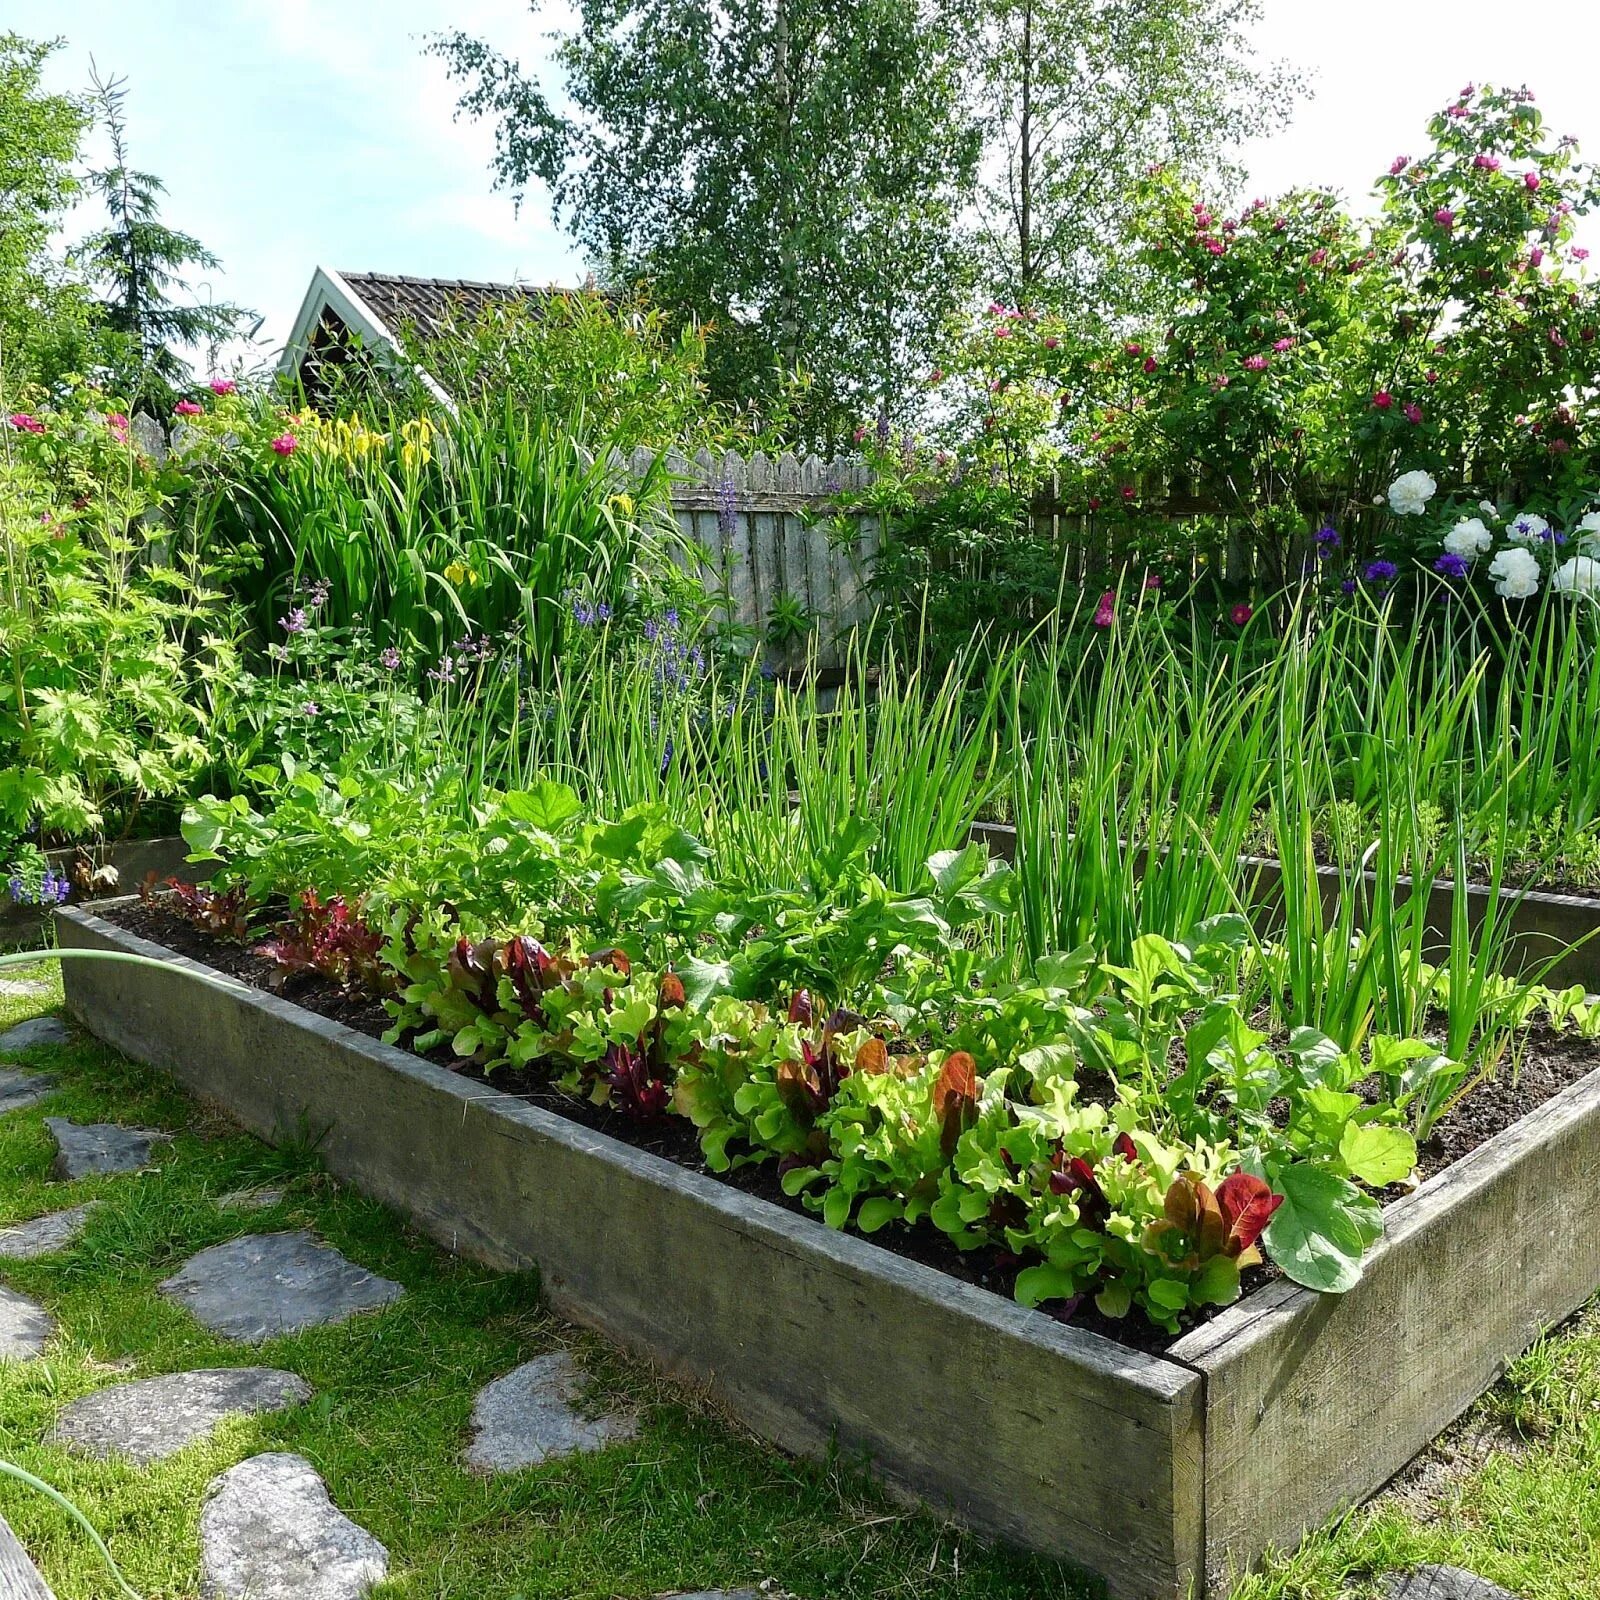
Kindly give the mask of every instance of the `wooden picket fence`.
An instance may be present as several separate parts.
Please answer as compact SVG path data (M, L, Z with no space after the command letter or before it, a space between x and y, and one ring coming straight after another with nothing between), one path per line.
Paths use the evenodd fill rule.
M859 459L727 454L702 451L691 458L670 452L666 459L674 518L692 548L688 558L707 590L719 599L728 622L750 629L768 643L767 656L776 666L797 665L810 655L823 667L842 665L843 644L852 629L870 620L874 607L867 580L882 537L876 517L838 512L838 498L869 483L870 475ZM634 476L643 477L656 458L643 448L628 463Z

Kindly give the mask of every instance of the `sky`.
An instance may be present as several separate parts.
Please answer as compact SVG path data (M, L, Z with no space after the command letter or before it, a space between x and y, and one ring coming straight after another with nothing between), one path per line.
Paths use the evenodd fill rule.
M566 13L559 0L539 18L524 0L85 0L0 0L0 31L59 34L66 42L49 68L51 88L81 89L94 62L104 74L126 75L134 163L160 174L167 186L166 222L200 237L224 262L201 291L262 313L261 348L271 352L286 338L314 267L552 283L581 282L585 266L535 196L518 215L509 197L491 188L492 130L452 117L455 99L441 62L422 53L428 34L457 26L532 64L542 55L548 29ZM1544 0L1528 27L1499 0L1341 0L1336 6L1265 0L1254 40L1262 56L1286 59L1306 73L1311 94L1295 100L1288 128L1241 151L1253 194L1323 184L1363 204L1375 176L1397 155L1421 151L1428 116L1467 83L1525 84L1534 90L1550 127L1577 136L1592 159L1600 159L1600 97L1592 87L1600 48L1600 0ZM69 238L95 225L87 212L70 220ZM1587 243L1600 248L1600 219L1589 218Z

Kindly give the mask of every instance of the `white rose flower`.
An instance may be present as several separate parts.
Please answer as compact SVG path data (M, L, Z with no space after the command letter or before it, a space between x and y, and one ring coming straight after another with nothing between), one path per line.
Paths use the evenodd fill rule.
M1401 475L1391 485L1388 492L1389 503L1396 515L1420 515L1437 490L1438 485L1435 479L1425 471L1415 470Z
M1600 509L1586 514L1578 523L1576 529L1578 536L1578 549L1581 554L1592 556L1600 556Z
M1492 534L1480 518L1463 518L1444 536L1443 545L1446 551L1463 559L1470 561L1491 549L1494 541Z
M1552 574L1550 583L1551 591L1581 595L1593 595L1600 590L1600 560L1584 555L1578 555L1561 564Z
M1495 582L1495 590L1503 599L1522 599L1537 593L1540 583L1540 570L1538 561L1530 551L1520 548L1511 548L1502 551L1495 556L1488 569L1489 575Z
M1507 537L1516 542L1530 544L1546 538L1550 530L1550 526L1546 519L1536 514L1525 512L1513 518L1507 528Z
M1484 500L1479 502L1479 509L1487 518L1496 519L1499 515L1498 508L1493 501Z

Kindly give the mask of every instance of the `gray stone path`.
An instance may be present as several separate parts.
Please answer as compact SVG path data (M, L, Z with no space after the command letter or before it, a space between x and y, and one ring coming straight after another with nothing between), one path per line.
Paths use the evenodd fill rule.
M68 1043L71 1036L65 1024L56 1017L38 1017L19 1023L0 1035L0 1051L21 1050L40 1045L55 1045Z
M0 1600L55 1600L52 1590L48 1587L4 1518L0 1516Z
M305 1230L248 1236L199 1252L159 1287L162 1294L184 1306L211 1331L244 1342L255 1342L308 1327L341 1322L359 1312L384 1306L403 1296L403 1286L359 1267Z
M41 1101L55 1090L55 1079L47 1074L14 1070L0 1066L0 1114L25 1109Z
M33 997L49 993L51 986L48 980L28 977L6 976L0 978L0 996L9 997Z
M1392 1573L1387 1576L1385 1595L1387 1600L1516 1600L1505 1589L1463 1569L1445 1565L1424 1565L1405 1573Z
M42 1354L47 1341L54 1329L53 1320L43 1307L20 1293L0 1284L0 1361L19 1361L32 1359Z
M697 1591L692 1593L676 1593L658 1596L655 1600L766 1600L759 1590L747 1588L736 1590Z
M143 1466L165 1458L210 1433L223 1418L281 1410L307 1402L313 1393L309 1384L295 1374L267 1367L207 1369L168 1375L111 1386L79 1398L63 1410L46 1438L78 1454L102 1458L120 1454Z
M583 1378L565 1351L536 1358L488 1384L476 1397L472 1415L473 1438L464 1455L469 1467L488 1473L513 1472L573 1453L596 1451L637 1434L637 1419L628 1415L586 1415L578 1407L583 1386Z
M59 1181L71 1181L90 1176L116 1175L139 1172L150 1166L155 1146L172 1141L172 1134L154 1130L132 1129L109 1123L81 1125L64 1118L46 1118L45 1124L57 1142L58 1153L51 1169L51 1177Z
M75 1241L81 1234L95 1203L91 1202L0 1228L0 1258L15 1260L30 1260L62 1250Z
M273 1453L248 1458L212 1481L200 1519L202 1600L362 1600L387 1572L388 1552L379 1541L339 1511L312 1465L298 1455Z

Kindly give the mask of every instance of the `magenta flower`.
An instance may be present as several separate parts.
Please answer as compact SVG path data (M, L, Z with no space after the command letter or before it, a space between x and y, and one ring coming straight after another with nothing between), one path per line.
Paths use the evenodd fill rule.
M275 438L271 442L271 449L279 456L286 457L292 454L297 447L298 442L295 436L289 432Z
M1420 424L1423 418L1422 408L1414 402L1407 402L1403 408L1403 414L1408 422L1415 424Z
M307 700L302 704L301 709L302 714L313 718L319 715L321 709L319 704L313 700Z
M307 614L304 608L296 608L290 610L287 615L280 620L280 626L288 633L292 635L304 632L307 626Z
M1153 356L1147 356L1142 364L1144 372L1148 374L1154 373L1158 368L1158 364L1156 360Z
M1311 266L1321 266L1327 261L1329 253L1325 247L1319 247L1310 254L1309 261Z
M1135 342L1127 342L1124 347L1126 354L1130 356L1139 356L1142 352L1142 346Z
M379 660L381 666L390 671L396 671L401 666L401 657L396 647L391 646L386 648L380 653Z
M1391 393L1383 388L1373 394L1372 403L1375 408L1385 411L1391 409L1394 403L1394 399Z
M1120 491L1122 499L1126 502L1132 502L1136 496L1136 491L1133 485L1123 485Z
M1253 615L1253 608L1248 602L1238 602L1229 611L1229 619L1236 627L1242 627L1250 621Z
M1282 353L1287 351L1295 347L1296 341L1293 337L1285 337L1276 341L1272 347L1275 352Z
M1528 192L1533 193L1540 189L1542 181L1538 173L1530 171L1523 175L1523 183Z
M209 386L212 392L220 397L236 393L237 385L233 380L223 379L212 379Z
M1410 157L1402 155L1395 158L1390 167L1389 172L1391 176L1397 176L1406 169L1410 162Z
M1474 156L1473 165L1476 168L1493 172L1499 170L1501 166L1499 158L1487 153L1480 152Z
M1448 207L1437 209L1432 218L1436 224L1447 231L1452 228L1455 220L1455 213Z
M1269 358L1262 354L1253 354L1242 358L1242 365L1247 370L1257 372L1266 370L1269 364Z
M44 434L45 426L42 421L30 414L18 412L10 415L8 419L9 425L15 430L36 434Z
M191 400L185 399L179 401L175 407L175 414L184 417L196 416L202 414L202 406Z
M1580 262L1585 261L1589 258L1590 251L1586 248L1580 247L1574 247L1570 252L1573 259Z
M1202 241L1208 252L1215 256L1222 256L1226 251L1226 245L1222 240L1212 237L1207 237Z
M1107 590L1101 596L1092 620L1095 627L1103 629L1111 627L1114 621L1115 592Z
M130 425L129 418L124 414L118 413L106 414L105 421L108 427L120 436L125 437Z
M1044 349L1055 350L1059 345L1059 340L1057 336L1052 335L1048 335L1042 341Z
M1544 257L1544 251L1538 247L1534 247L1530 252L1528 260L1528 266L1530 270L1537 270L1542 264Z
M1159 590L1162 586L1162 579L1160 574L1152 572L1146 575L1142 587L1147 591Z

